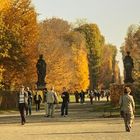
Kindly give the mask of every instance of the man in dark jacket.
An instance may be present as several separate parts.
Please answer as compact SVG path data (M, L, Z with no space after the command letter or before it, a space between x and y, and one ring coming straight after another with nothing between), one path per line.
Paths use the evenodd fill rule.
M67 92L65 86L63 89L63 92L61 96L62 100L61 112L61 116L62 116L66 117L68 114L68 109L69 97L69 93Z

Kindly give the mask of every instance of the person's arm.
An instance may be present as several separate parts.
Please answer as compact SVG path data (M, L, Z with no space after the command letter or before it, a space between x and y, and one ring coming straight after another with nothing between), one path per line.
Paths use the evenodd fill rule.
M42 99L41 95L39 95L40 103L42 100Z
M122 96L120 96L119 102L120 108L122 104Z
M131 101L133 109L134 114L135 112L135 104L133 96L131 96Z
M61 95L61 98L64 98L65 96L63 92Z
M54 92L54 96L56 104L57 103L59 103L57 94L58 93Z
M68 96L67 94L68 98L68 102L70 102L70 94L68 93L67 92Z

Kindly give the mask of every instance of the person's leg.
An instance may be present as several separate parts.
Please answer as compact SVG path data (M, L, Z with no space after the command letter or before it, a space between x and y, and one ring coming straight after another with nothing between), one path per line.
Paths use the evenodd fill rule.
M40 101L38 101L38 109L40 112Z
M128 126L131 130L134 118L134 115L132 114L128 114Z
M26 102L25 107L26 115L28 115L29 108L27 103Z
M25 123L26 122L25 117L25 104L23 104L23 112L22 110L23 114L23 122Z
M68 115L68 103L65 103L65 115Z
M129 123L130 117L129 119L129 114L125 113L124 115L125 121L125 128L127 132L130 132L130 123L129 125L130 121Z
M75 95L76 103L78 103L78 99L77 95Z
M51 113L51 104L49 102L47 106L48 106L48 113L47 117L49 117Z
M45 116L47 116L48 112L48 105L46 101L44 104Z
M97 96L95 96L95 101L97 101Z
M83 103L85 103L85 97L83 97Z
M20 104L20 110L21 120L21 124L24 125L25 121L25 117L24 112L25 108L25 104Z
M65 115L64 114L64 109L65 105L66 104L62 103L61 108L61 116Z
M32 111L32 104L30 102L28 106L29 106L29 115L31 115Z
M37 100L35 104L36 106L36 111L38 111L38 109Z
M39 101L37 101L37 111L39 111Z
M23 105L19 104L19 109L21 120L21 125L23 120L22 119L22 106Z
M51 106L51 117L54 117L55 108L55 104L52 103Z
M94 98L90 97L90 103L93 104L93 99Z
M127 116L128 115L124 114L124 118L123 116L125 127L126 132L128 130L127 125Z

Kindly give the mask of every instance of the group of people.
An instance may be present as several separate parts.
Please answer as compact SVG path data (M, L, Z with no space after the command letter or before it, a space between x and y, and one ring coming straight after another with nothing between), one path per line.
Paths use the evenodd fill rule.
M120 98L119 105L120 103L121 112L120 110L122 118L124 119L125 129L128 132L130 132L133 123L135 110L135 103L132 95L131 94L131 88L126 86L124 89L124 93ZM32 113L32 104L33 96L31 91L28 86L26 89L24 86L21 86L20 90L18 94L18 98L19 110L21 118L21 124L24 125L26 121L24 111L26 111L26 115L31 115ZM57 94L56 93L54 90L53 86L49 91L46 87L43 91L43 99L45 110L45 117L54 117L55 108L56 104L58 104L59 103ZM61 96L62 100L61 109L61 116L66 117L68 114L68 105L70 100L68 91L67 91L65 87L64 86ZM39 111L40 109L40 102L42 101L42 97L36 92L35 96L34 97L34 101L36 105L36 111ZM78 95L82 104L84 102L85 94L82 90L81 95L77 92L75 93L75 97L77 93ZM94 92L90 90L88 92L90 99L91 105L93 102L93 98L95 95L95 90ZM110 94L108 90L104 93L108 94L105 96L109 96ZM75 101L78 101L79 103L79 99Z
M57 104L59 103L57 94L56 93L54 90L54 87L52 87L50 91L45 88L43 93L44 97L45 113L45 117L49 117L53 118L54 116L55 108L56 104ZM63 91L61 95L62 100L61 111L61 116L62 116L66 117L68 114L68 108L69 98L69 94L66 89L67 88L63 87Z
M110 94L110 90L109 89L103 90L99 90L95 89L93 90L89 90L86 92L83 91L83 90L80 92L77 91L73 94L75 95L75 99L76 103L80 103L78 102L83 103L85 102L85 97L87 93L88 98L89 96L90 102L92 105L93 103L93 99L95 99L95 101L100 101L100 98L106 97L107 103L109 100Z
M73 94L75 95L75 99L76 103L80 103L78 102L83 103L85 102L85 94L86 94L83 90L80 92L77 91Z
M32 113L32 105L33 99L36 106L36 111L39 111L40 109L40 103L42 102L42 98L40 94L38 94L37 90L34 96L29 88L29 87L26 88L23 86L22 85L18 94L18 105L21 118L21 124L24 125L26 121L25 116L25 112L26 110L26 115L31 115ZM49 117L53 118L54 116L55 108L56 104L58 104L59 103L57 94L56 93L54 90L53 86L49 91L47 88L44 88L43 93L43 99L45 111L45 117ZM66 117L68 114L68 108L69 98L69 94L64 86L61 96L62 100L61 111L61 116L62 116Z

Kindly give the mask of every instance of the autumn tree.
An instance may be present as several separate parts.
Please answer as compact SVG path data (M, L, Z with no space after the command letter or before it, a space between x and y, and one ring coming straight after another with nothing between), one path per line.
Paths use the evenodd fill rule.
M85 47L86 42L85 41L84 37L78 32L72 31L72 32L68 34L68 35L64 37L66 41L69 45L68 47L70 48L71 56L69 63L70 67L70 71L72 72L71 82L70 84L70 88L73 92L74 91L76 90L80 92L82 90L86 91L89 87L89 73L88 66L87 51Z
M38 48L40 53L42 53L45 57L47 64L47 77L46 75L47 87L49 87L54 86L56 90L61 91L64 86L69 89L74 90L77 88L79 90L83 89L87 89L88 85L88 69L86 59L86 53L83 48L82 44L84 45L82 38L82 36L77 33L73 32L71 29L71 27L68 22L61 19L53 18L51 19L47 19L41 23L40 24L40 31L39 48ZM83 71L82 72L81 68L84 67Z
M31 83L32 79L35 83L35 69L34 64L35 66L36 52L37 52L36 47L36 43L38 31L38 28L36 18L36 14L34 9L31 4L31 0L11 0L13 1L8 1L8 7L7 4L3 4L3 7L1 7L0 12L0 27L1 31L0 44L1 50L0 54L1 60L1 65L4 69L3 78L3 83L8 86L15 85L18 83Z
M103 53L101 59L101 63L99 80L98 85L99 83L99 87L104 88L109 88L110 84L113 83L120 83L120 71L118 66L118 62L116 61L117 49L115 45L109 44L105 44L103 47Z
M130 51L130 54L134 61L134 63L133 76L138 89L139 89L140 85L139 82L140 84L140 25L131 25L128 29L127 35L125 39L125 41L121 49L123 55L123 59L125 56L127 51Z
M86 41L86 47L88 54L88 60L90 81L90 88L92 89L98 86L99 75L99 71L101 64L101 58L102 54L103 50L102 52L102 47L104 43L104 37L102 36L98 27L96 24L85 24L79 27L74 30L78 31L83 34Z

